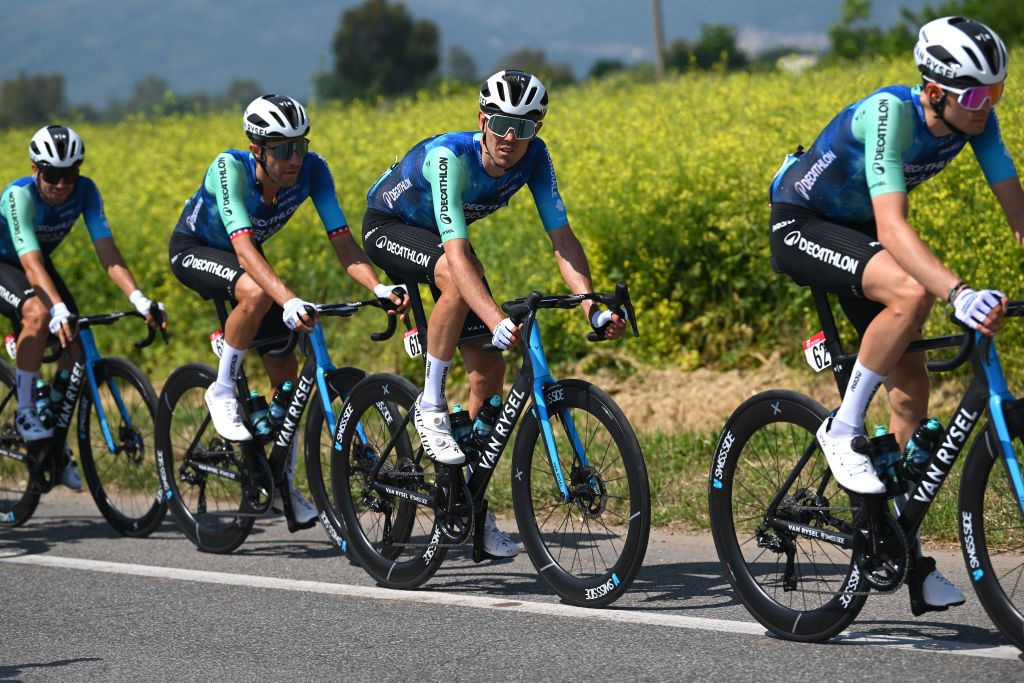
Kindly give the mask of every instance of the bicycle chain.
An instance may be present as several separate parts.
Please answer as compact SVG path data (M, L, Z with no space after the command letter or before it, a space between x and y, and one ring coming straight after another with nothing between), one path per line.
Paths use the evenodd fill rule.
M392 543L386 544L390 547L402 548L417 547L426 548L431 545L437 548L457 548L473 544L472 540L474 535L472 526L473 522L471 522L471 529L466 541L459 543L415 544L409 543ZM437 473L417 472L409 472L392 470L388 472L388 476L397 479L402 479L423 480L428 474L436 478Z

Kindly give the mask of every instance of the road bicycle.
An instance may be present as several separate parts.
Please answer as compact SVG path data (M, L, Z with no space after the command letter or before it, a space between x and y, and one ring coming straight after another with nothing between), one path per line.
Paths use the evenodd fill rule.
M270 514L275 495L281 503L290 533L311 527L317 522L297 523L292 508L284 470L307 405L311 407L303 429L307 478L313 491L324 487L315 483L322 474L322 460L328 459L335 418L335 406L366 373L351 367L336 368L331 360L322 328L318 323L300 345L306 357L281 425L265 447L258 438L244 442L229 442L216 432L204 399L205 390L216 380L216 371L206 364L190 363L173 371L161 391L156 418L156 451L163 495L178 525L199 550L214 553L231 553L244 542L258 517ZM314 306L321 318L351 316L362 307L394 308L388 300L372 300ZM301 335L292 332L286 339L280 337L255 341L251 348L269 348L285 344L266 353L275 356L291 355ZM240 372L235 385L245 423L250 432L255 434L248 403L249 386L244 372ZM390 316L387 330L370 335L376 341L390 338L396 326L394 316ZM332 540L343 552L347 548L344 536L333 533L333 527L325 525ZM222 326L228 315L223 300L215 302Z
M75 360L70 368L67 388L61 401L53 407L55 418L52 437L26 443L15 427L17 400L14 370L0 361L0 525L19 526L28 521L37 508L41 495L50 491L59 481L61 472L69 460L66 445L74 411L78 404L78 441L81 466L91 494L100 512L115 530L127 536L144 537L157 528L166 514L166 507L160 497L156 461L151 454L156 395L147 377L131 362L122 358L100 356L91 327L115 324L125 318L145 316L135 310L72 318L70 323L78 328L76 343L80 345L82 357ZM156 329L149 326L147 336L133 345L139 349L149 346L155 340ZM59 351L47 355L44 361L53 362L61 355Z
M969 331L910 343L907 353L959 346L954 358L928 363L931 371L950 371L969 361L973 377L922 477L910 483L910 498L897 517L892 514L886 495L862 496L841 490L832 477L814 434L831 412L809 397L792 391L771 390L748 399L729 417L717 441L709 476L709 507L711 526L719 557L738 598L761 624L784 639L815 642L829 639L846 628L857 617L870 592L892 592L905 582L911 585L912 605L919 614L921 597L914 594L916 538L920 525L976 427L982 424L965 460L960 485L957 521L963 555L974 590L993 622L1015 645L1024 649L1024 522L1024 481L1014 443L1024 437L1024 403L1009 393L994 339ZM816 357L832 361L833 373L842 394L857 354L844 354L826 293L811 288L824 332L817 336L827 352ZM1008 317L1024 316L1024 301L1010 302Z
M370 375L359 383L345 401L335 432L335 456L332 474L334 516L341 519L351 553L380 585L406 589L421 586L436 572L449 549L471 544L475 562L485 558L482 543L487 487L503 452L521 418L513 449L511 494L518 526L531 561L544 581L568 603L596 607L610 604L628 589L644 560L650 527L650 494L643 454L630 424L613 400L598 387L579 379L555 380L549 369L536 316L539 309L578 307L585 299L600 302L629 316L635 336L639 334L626 286L620 283L614 294L593 293L567 296L543 296L536 292L501 307L514 322L521 323L525 348L520 369L478 458L461 466L436 465L426 457L412 422L412 407L420 392L407 379L391 374ZM416 286L408 286L419 336L424 334L423 309ZM591 332L592 342L604 337Z

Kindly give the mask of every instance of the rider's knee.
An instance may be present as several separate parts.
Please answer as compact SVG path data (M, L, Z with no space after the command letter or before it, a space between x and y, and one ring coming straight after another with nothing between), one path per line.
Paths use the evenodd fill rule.
M47 327L50 318L50 314L48 309L41 299L37 296L32 296L24 301L20 313L22 327L25 331L32 332L37 332Z
M273 299L260 287L254 281L244 278L236 285L235 292L235 296L237 303L236 308L240 308L248 312L262 315L268 311L273 303Z
M911 326L918 328L923 326L927 319L935 301L935 297L930 293L918 282L907 274L896 286L898 295L889 307L900 316L906 318Z
M447 255L442 255L435 264L434 273L434 278L435 284L444 294L452 289L451 293L458 295L457 289L453 285L453 280L449 260ZM484 274L484 268L480 260L473 255L470 255L470 261L474 268L478 276L482 278Z

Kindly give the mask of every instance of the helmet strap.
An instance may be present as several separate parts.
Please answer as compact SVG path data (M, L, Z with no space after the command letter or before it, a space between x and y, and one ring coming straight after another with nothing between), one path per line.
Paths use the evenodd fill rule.
M942 95L937 99L929 97L929 101L938 120L945 124L948 129L953 133L960 135L966 135L966 133L947 120L944 115L944 112L947 101L948 93L939 86Z
M485 123L482 129L482 135L483 149L487 156L490 157L492 164L496 167L502 170L503 174L508 172L509 168L498 163L491 152L486 142L487 134L488 132Z

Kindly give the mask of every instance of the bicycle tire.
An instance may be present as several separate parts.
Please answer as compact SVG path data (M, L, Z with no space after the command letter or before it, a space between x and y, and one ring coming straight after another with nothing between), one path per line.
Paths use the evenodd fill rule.
M651 511L649 484L643 454L633 429L618 405L602 390L586 381L571 379L557 382L562 398L549 402L550 422L563 477L573 495L565 502L555 476L535 410L528 411L519 427L512 462L512 499L520 534L528 554L539 575L566 603L587 607L603 607L615 601L630 587L644 561L650 531ZM588 466L584 468L568 431L569 417L587 456Z
M780 542L794 544L794 587L784 585L785 554L758 545L757 528L764 520L770 503L808 449L811 453L790 489L792 500L801 500L805 492L817 492L828 470L814 435L829 411L811 398L792 391L775 390L756 394L738 407L724 425L713 453L709 479L709 516L716 549L730 584L745 607L761 624L783 639L817 643L837 635L855 619L866 601L867 584L854 564L851 551L814 539L769 529L769 533ZM848 496L830 476L821 492L828 501L826 512L800 512L798 507L790 508L807 517L798 520L815 527L827 524L825 517L851 524L853 512L843 512L837 518L831 509L838 501L849 509Z
M33 515L38 505L41 494L37 487L33 485L29 464L30 455L26 444L16 429L15 422L17 407L16 389L14 373L7 363L0 361L0 446L5 452L0 455L0 527L16 527L25 524Z
M97 412L93 410L93 398L87 387L82 388L78 419L79 453L83 472L96 505L109 524L122 535L133 537L146 537L159 527L168 510L161 494L160 478L155 457L152 453L157 396L148 380L139 368L123 358L106 358L93 367L104 410L117 452L109 453ZM116 386L125 413L121 411L111 391L110 386Z
M207 365L195 363L179 367L168 378L159 397L156 420L156 451L163 495L170 511L184 534L200 551L223 554L232 552L246 539L256 520L252 514L231 514L244 511L245 504L242 478L251 477L254 469L245 448L238 444L220 439L210 421L204 397L205 391L216 378L216 371ZM201 460L240 478L239 482L217 475L211 477L194 465ZM206 487L211 480L214 485L213 496L206 496ZM210 513L210 497L216 509Z
M1020 508L1006 467L996 468L995 463L1004 461L1001 446L992 424L987 422L973 443L963 470L959 495L959 532L964 559L975 593L994 624L1017 647L1024 650L1024 566L1020 559L1020 549L1024 543L1024 523L1021 519Z
M332 489L341 511L344 526L348 533L348 548L359 563L378 584L391 588L408 589L419 587L433 576L443 560L447 550L435 521L433 509L407 499L368 489L369 475L376 458L383 454L387 443L393 439L395 445L381 470L392 484L429 493L438 480L433 464L424 453L411 420L406 425L404 432L399 430L420 392L406 379L392 374L375 374L367 377L356 385L345 402L335 433L335 442L341 444L340 453L335 456L339 466L332 470Z
M322 525L331 541L344 552L347 547L347 537L341 517L339 504L332 492L330 481L334 460L331 455L335 453L333 435L328 431L321 400L317 392L311 395L304 431L304 446L306 479ZM364 371L349 366L331 371L326 375L325 380L329 393L335 416L340 416L344 399L349 395L355 385L367 375Z

